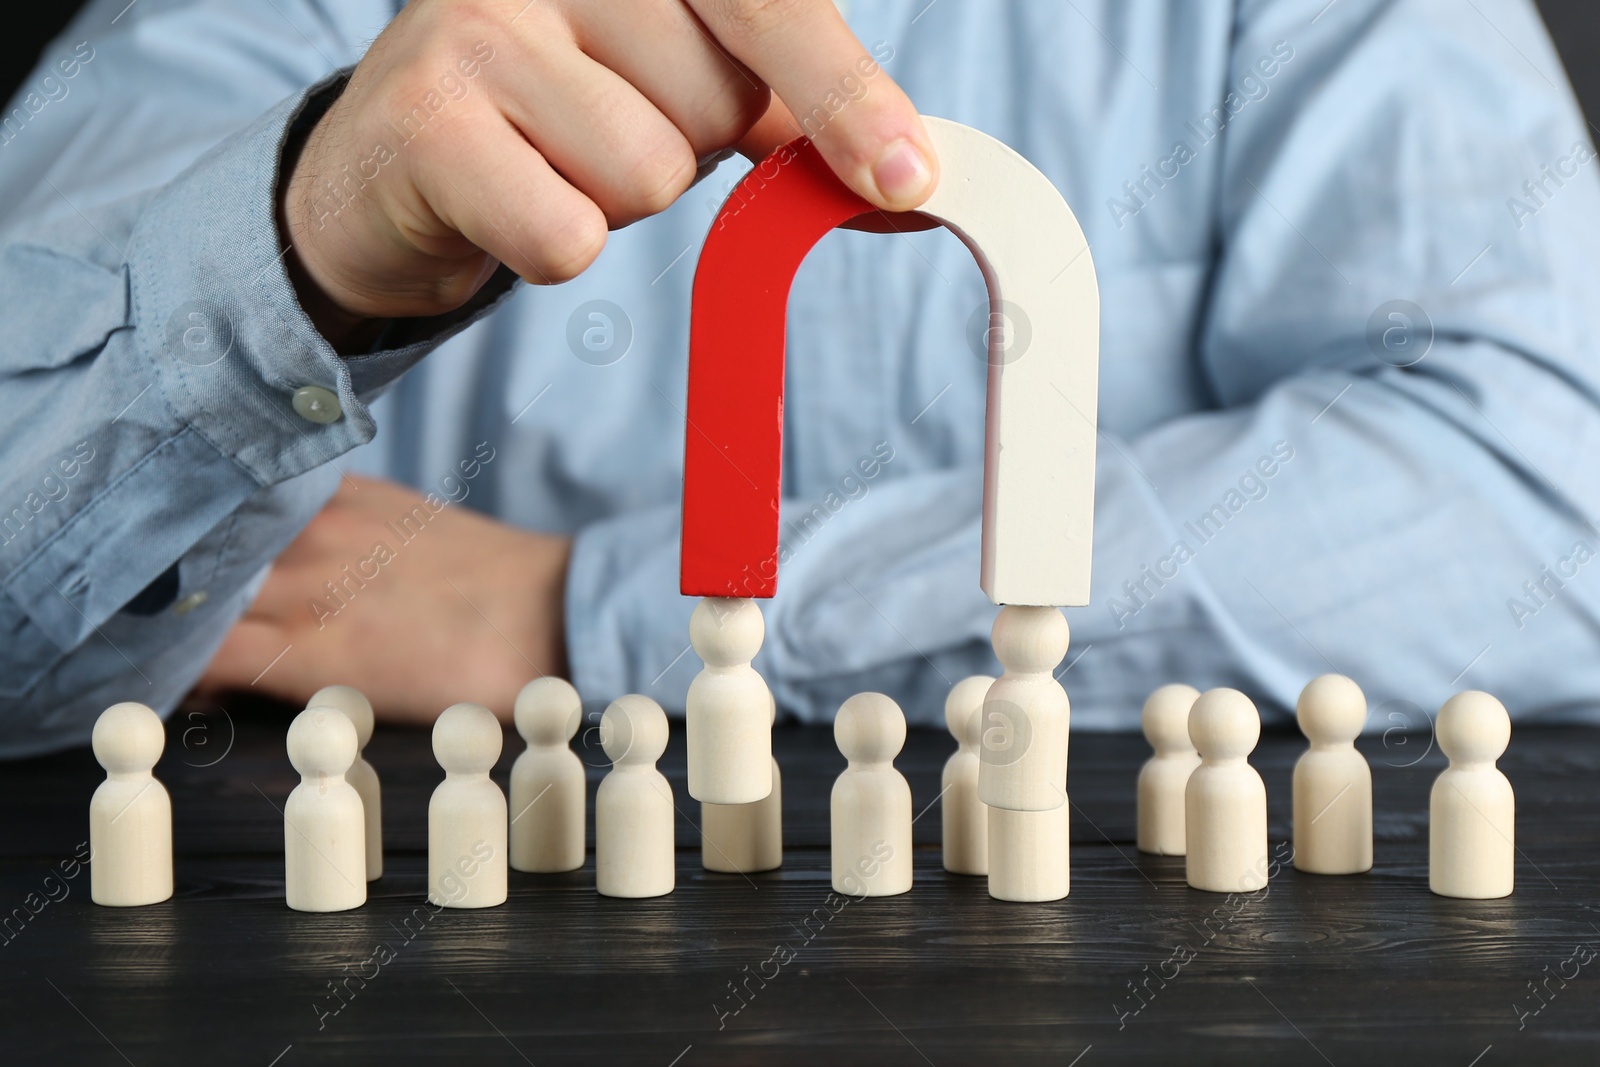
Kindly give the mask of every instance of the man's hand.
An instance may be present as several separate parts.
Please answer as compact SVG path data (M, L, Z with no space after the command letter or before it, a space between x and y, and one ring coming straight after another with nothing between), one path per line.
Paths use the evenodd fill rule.
M202 679L201 690L253 689L300 705L325 684L353 684L370 698L381 721L428 724L449 704L466 701L485 704L508 721L517 689L537 675L565 672L563 593L571 539L518 530L451 503L435 511L415 490L392 483L352 476L274 564L256 601L231 631Z
M855 191L885 210L910 210L932 194L937 166L929 139L911 103L855 38L829 0L412 0L377 39L340 97L310 133L285 185L283 212L303 303L326 334L355 332L366 319L437 314L460 307L503 262L531 283L560 282L586 269L612 229L665 209L694 182L699 163L735 145L756 159L801 132L788 113L829 116L813 138L825 159Z

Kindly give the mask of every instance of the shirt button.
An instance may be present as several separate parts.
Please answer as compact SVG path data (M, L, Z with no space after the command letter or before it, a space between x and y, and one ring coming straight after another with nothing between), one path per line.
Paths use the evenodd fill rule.
M187 614L207 601L208 595L205 590L197 590L175 603L172 608L175 615L182 616Z
M306 420L320 424L328 424L336 421L343 415L336 395L328 389L319 386L307 385L299 388L293 393L292 406L296 413Z

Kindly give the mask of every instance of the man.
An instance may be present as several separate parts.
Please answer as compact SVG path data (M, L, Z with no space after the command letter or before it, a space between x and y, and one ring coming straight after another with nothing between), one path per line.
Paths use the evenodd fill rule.
M517 686L537 672L568 672L588 699L644 690L677 707L695 668L676 571L688 294L695 250L736 173L728 148L756 157L803 131L850 186L884 209L913 209L939 179L916 109L969 123L1018 148L1060 188L1089 235L1104 301L1094 604L1076 611L1068 685L1078 727L1132 727L1143 692L1166 681L1235 685L1281 708L1314 673L1353 674L1377 704L1370 729L1471 685L1499 692L1519 715L1578 714L1600 695L1591 559L1597 488L1587 443L1600 438L1592 255L1600 224L1592 149L1545 33L1526 0L1130 3L860 2L841 13L821 0L440 0L254 4L94 3L47 53L12 108L0 150L6 301L0 708L10 753L82 741L98 709L127 698L170 709L201 676L207 692L250 687L297 702L332 680L362 686L387 717L425 722L453 700L482 700L505 716ZM986 295L965 248L937 234L832 234L803 267L791 301L785 468L785 563L759 666L786 712L823 720L853 691L882 689L931 722L951 681L992 664L985 637L994 611L976 588L978 531Z

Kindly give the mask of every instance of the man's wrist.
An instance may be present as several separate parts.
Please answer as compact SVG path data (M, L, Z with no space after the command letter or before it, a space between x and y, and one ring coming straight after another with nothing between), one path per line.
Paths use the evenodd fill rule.
M302 245L296 242L295 234L304 230L304 221L296 219L294 207L303 195L295 181L302 155L317 129L336 105L349 80L349 71L309 96L287 133L280 162L275 215L279 232L279 244L285 255L285 269L303 311L318 331L341 356L366 352L381 334L388 321L354 314L339 304L314 278L304 259Z

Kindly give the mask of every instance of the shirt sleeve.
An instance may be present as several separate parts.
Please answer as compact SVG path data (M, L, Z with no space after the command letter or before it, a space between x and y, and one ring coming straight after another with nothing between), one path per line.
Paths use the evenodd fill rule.
M1240 4L1229 85L1219 86L1220 151L1211 294L1193 354L1215 397L1215 409L1179 417L1130 439L1100 435L1092 605L1067 611L1075 639L1061 673L1078 727L1135 729L1144 696L1164 682L1238 686L1281 721L1310 677L1333 670L1353 676L1369 695L1368 730L1421 729L1452 691L1478 687L1499 694L1517 719L1584 717L1600 695L1600 584L1587 565L1600 551L1600 477L1592 458L1600 433L1596 247L1600 242L1600 194L1593 150L1547 35L1526 0L1456 5L1348 0L1341 3L1260 2ZM972 670L995 670L986 639L995 610L976 589L981 471L974 467L885 479L835 513L785 561L758 663L786 711L825 721L849 692L878 688L899 697L912 721L938 723L947 686ZM699 662L686 645L690 601L676 595L678 515L664 508L613 519L582 532L573 558L569 631L575 679L585 693L653 692L677 708ZM785 533L812 503L786 502ZM1137 315L1138 308L1105 306L1104 316Z
M111 702L135 699L167 712L192 685L229 626L248 604L253 580L326 500L339 479L337 458L375 434L367 402L426 352L488 311L511 287L503 271L469 305L448 316L395 323L368 354L339 357L310 324L286 274L275 212L280 160L292 130L322 114L361 48L357 14L381 29L382 5L348 5L335 17L313 4L171 3L130 8L114 19L116 5L93 4L44 57L11 106L26 122L0 132L0 189L23 190L0 220L0 277L8 342L0 348L0 585L0 753L23 754L85 740L96 714Z

